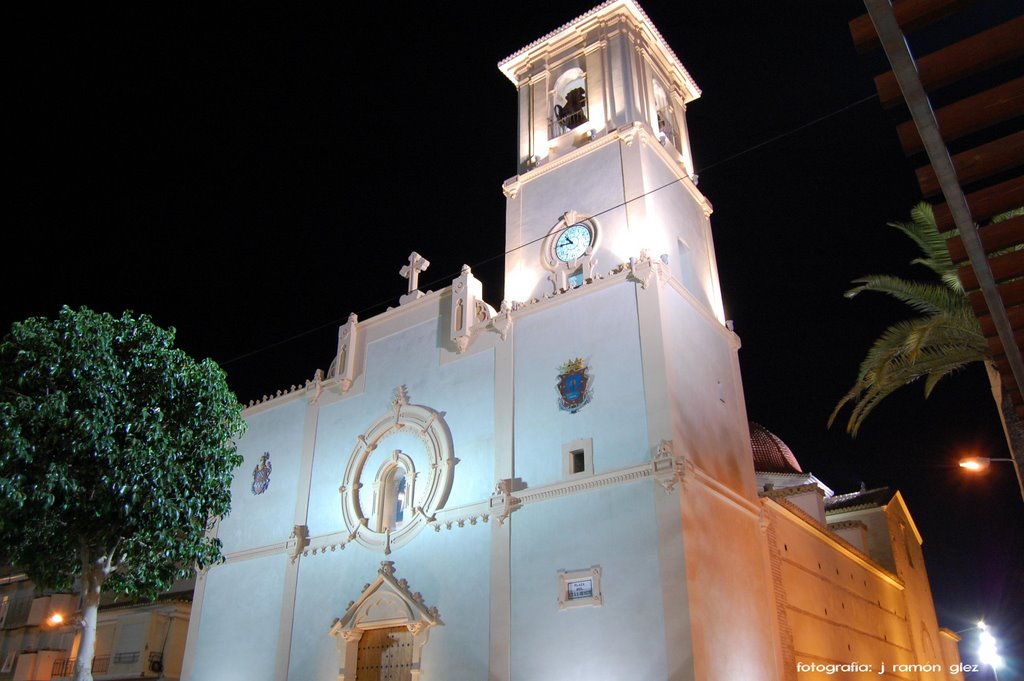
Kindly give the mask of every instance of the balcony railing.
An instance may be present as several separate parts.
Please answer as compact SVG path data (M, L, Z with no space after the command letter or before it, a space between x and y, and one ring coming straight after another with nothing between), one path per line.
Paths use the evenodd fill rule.
M51 676L55 678L68 677L73 676L76 658L63 658L54 661L52 669ZM94 657L92 664L92 674L98 674L106 673L109 668L110 660L109 656Z
M557 107L556 114L550 121L550 132L549 136L552 138L557 137L584 123L589 121L588 107L585 103L580 108L576 109Z
M141 653L137 652L124 652L116 653L113 658L113 664L119 665L130 664L137 662Z
M4 621L0 628L15 628L25 625L28 619L34 597L30 596L28 597L17 598L10 602Z

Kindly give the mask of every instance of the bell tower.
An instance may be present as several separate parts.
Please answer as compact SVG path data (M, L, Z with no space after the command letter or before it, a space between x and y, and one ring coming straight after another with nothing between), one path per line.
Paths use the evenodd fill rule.
M710 204L697 189L685 115L687 104L700 96L700 90L644 11L633 0L610 0L500 61L499 68L518 88L518 175L504 182L507 200L505 296L509 301L524 302L576 286L640 257L661 258L700 304L724 321L709 226Z

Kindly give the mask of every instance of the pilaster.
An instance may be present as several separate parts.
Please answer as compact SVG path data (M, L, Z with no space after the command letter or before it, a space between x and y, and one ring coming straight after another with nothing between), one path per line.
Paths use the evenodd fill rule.
M490 524L491 539L490 562L490 628L488 681L510 681L512 653L511 648L512 619L511 598L511 544L512 520L510 516L500 523L495 518ZM495 345L495 482L514 479L515 471L514 456L514 326L509 332L506 341Z
M688 681L694 679L692 632L685 556L681 496L686 493L686 484L675 485L677 463L683 461L683 452L675 450L672 445L673 435L672 404L661 305L661 281L655 276L651 284L645 287L638 283L636 287L638 322L641 347L645 399L647 407L648 442L652 457L668 460L672 484L652 485L658 534L660 539L658 557L661 576L666 661L669 681Z
M294 516L294 539L299 549L294 552L285 569L275 667L275 679L285 681L288 677L295 605L298 577L301 560L301 546L308 535L307 516L319 411L319 406L315 400L308 400L306 407L303 432L303 440L298 483L298 491Z
M190 614L182 666L181 681L192 681L196 650L199 640L199 631L204 598L207 581L207 571L203 570L197 573L193 592L192 607Z

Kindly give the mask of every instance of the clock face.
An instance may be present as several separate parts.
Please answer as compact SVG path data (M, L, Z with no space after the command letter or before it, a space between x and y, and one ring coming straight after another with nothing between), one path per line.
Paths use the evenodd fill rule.
M590 228L583 224L578 223L568 227L559 236L555 244L555 254L558 259L564 262L571 262L583 255L591 245L593 238L593 234Z

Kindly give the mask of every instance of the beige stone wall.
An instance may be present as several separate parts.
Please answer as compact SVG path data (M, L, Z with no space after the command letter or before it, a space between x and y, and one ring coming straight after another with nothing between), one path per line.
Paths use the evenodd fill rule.
M951 649L943 646L942 637L938 624L921 546L922 541L901 494L897 493L884 509L897 573L905 585L904 595L907 606L909 628L914 642L914 646L923 662L940 664L942 672L923 672L920 676L921 681L928 681L950 678L948 670L960 662L955 646Z
M786 502L761 499L768 524L768 552L782 643L784 679L806 681L813 679L864 679L868 673L878 678L947 679L950 661L943 657L926 577L919 555L910 557L922 569L919 574L908 573L910 584L877 563ZM889 526L909 526L904 515L890 513ZM904 559L895 550L897 565Z
M694 656L694 679L741 679L753 681L779 678L782 668L777 651L778 647L769 581L766 571L763 537L756 505L694 476L684 482L681 495L687 586L689 596Z

